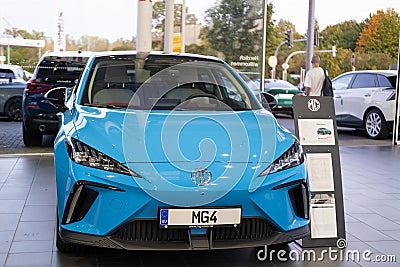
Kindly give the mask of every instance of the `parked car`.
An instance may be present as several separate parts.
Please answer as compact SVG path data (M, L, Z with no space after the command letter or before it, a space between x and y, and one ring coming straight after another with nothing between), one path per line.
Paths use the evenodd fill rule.
M305 95L304 91L300 90L295 86L288 82L283 80L273 79L265 79L265 91L273 95L277 99L278 103L273 111L276 113L278 112L287 113L293 116L293 104L292 99L294 95Z
M60 114L60 127L54 146L57 198L57 247L62 253L77 250L80 244L110 248L129 249L175 250L214 249L249 247L287 242L309 235L309 202L308 179L302 149L295 137L288 131L280 127L273 115L261 105L244 82L231 67L218 58L187 54L139 53L126 51L97 54L90 59L79 82L70 95L65 93L66 88L54 88L46 94L46 98L64 112Z
M32 78L28 81L23 97L23 141L26 146L40 146L42 142L42 136L46 134L57 134L59 122L56 115L59 110L44 100L44 94L54 87L64 86L70 88L74 86L76 81L80 76L87 61L92 53L77 51L69 51L67 52L50 52L45 54L40 60L33 74Z
M340 126L364 129L367 136L373 139L382 139L387 138L390 132L393 128L393 124L395 115L395 90L397 75L397 71L385 70L360 71L348 72L341 75L332 80L334 93L334 102L337 125Z
M24 71L20 66L0 64L0 114L7 116L10 120L21 121L22 119L22 109L21 107L23 90L25 89L26 83L24 76Z

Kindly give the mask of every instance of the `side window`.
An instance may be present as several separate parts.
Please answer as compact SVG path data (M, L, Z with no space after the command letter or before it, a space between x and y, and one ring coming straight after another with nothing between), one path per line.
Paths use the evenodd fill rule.
M357 88L368 88L377 87L377 83L376 74L358 74L355 78L353 84L352 83L352 88L356 89Z
M15 76L12 70L6 69L0 69L0 79L8 79L10 78L15 79Z
M334 80L332 83L332 86L334 90L341 90L348 89L349 87L349 85L354 76L353 74L348 74L350 75L346 75Z
M386 77L382 75L378 75L378 79L379 87L394 88L394 87L391 83Z

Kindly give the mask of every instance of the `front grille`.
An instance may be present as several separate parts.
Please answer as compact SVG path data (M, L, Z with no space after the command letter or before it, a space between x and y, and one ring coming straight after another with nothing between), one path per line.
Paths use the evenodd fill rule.
M157 220L139 220L137 221L133 221L125 225L117 230L112 236L113 239L129 242L130 241L181 241L188 242L188 229L178 228L160 228Z
M267 222L262 219L258 218L243 218L240 226L236 227L219 227L211 228L212 232L212 236L213 240L230 240L239 239L243 240L250 239L267 238L271 236L275 229Z
M160 228L157 220L139 220L130 222L124 225L116 231L110 236L113 241L125 243L146 242L184 242L185 244L189 244L189 237L190 233L188 228ZM211 239L210 242L215 241L232 241L236 240L245 242L257 239L268 239L276 230L272 225L260 218L243 218L240 226L236 227L216 227L208 229L208 238Z

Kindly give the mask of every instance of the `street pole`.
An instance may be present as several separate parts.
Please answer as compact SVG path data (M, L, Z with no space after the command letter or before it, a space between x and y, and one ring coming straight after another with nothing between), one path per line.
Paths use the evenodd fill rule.
M286 41L284 41L280 43L276 49L274 55L275 58L278 58L278 55L280 50L282 46L286 44ZM275 65L272 69L272 77L270 78L275 79L276 75L276 67ZM300 39L293 40L293 43L298 42L308 41L306 40L308 39L302 39L304 38Z
M181 27L181 53L185 53L185 42L186 34L185 36L186 20L186 0L183 0L182 6L182 10Z
M399 145L399 128L400 120L399 115L400 117L400 95L399 97L400 91L400 80L399 82L400 76L400 31L399 34L399 43L398 52L397 71L398 73L396 85L396 90L395 103L396 101L395 108L395 118L393 132L393 145Z
M265 79L266 61L266 52L267 24L267 13L268 0L264 0L263 3L263 30L261 56L261 68L260 87L260 91L263 92L264 92L265 88L265 84L264 83Z
M312 66L311 64L311 60L313 56L314 52L314 39L315 19L315 14L314 16L315 8L315 0L309 0L309 12L308 23L307 40L307 44L306 63L306 72L310 70Z
M152 4L151 0L143 0L138 2L138 6L137 25L136 50L139 52L147 52L151 51L152 45L152 32L151 34L152 26Z
M167 53L171 53L173 50L173 44L174 24L174 0L166 0L165 3L166 13L165 22L164 43L164 52Z
M7 53L7 64L10 64L10 45L8 42Z

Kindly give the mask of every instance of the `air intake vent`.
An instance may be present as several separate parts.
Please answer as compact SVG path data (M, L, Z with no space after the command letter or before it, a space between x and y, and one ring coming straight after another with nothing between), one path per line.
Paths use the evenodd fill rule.
M213 235L212 233L213 240L223 240L244 239L250 239L267 238L273 234L274 228L270 224L263 220L259 218L243 218L241 224L241 225L235 228L233 227L218 227L212 228Z
M302 183L297 186L289 190L289 194L292 205L296 216L307 219L309 218L309 203L308 188L306 184Z
M157 220L139 220L128 223L115 232L112 236L113 239L129 242L130 241L181 241L188 242L188 229L176 228L160 228Z
M83 185L75 185L69 196L64 214L63 223L70 223L82 220L85 216L94 202L97 197L99 193L98 192Z

